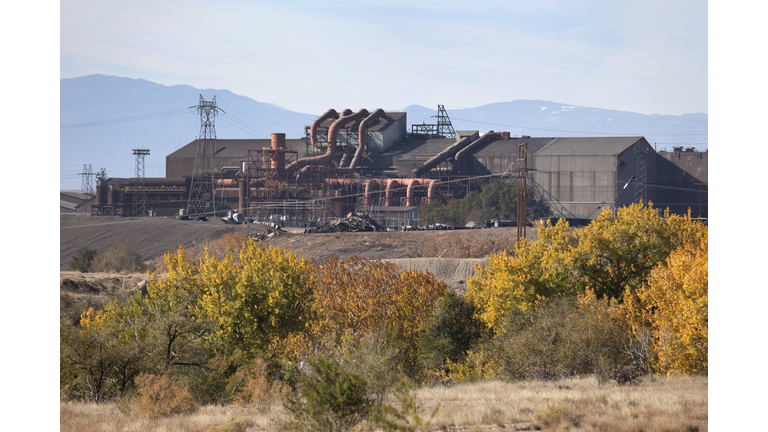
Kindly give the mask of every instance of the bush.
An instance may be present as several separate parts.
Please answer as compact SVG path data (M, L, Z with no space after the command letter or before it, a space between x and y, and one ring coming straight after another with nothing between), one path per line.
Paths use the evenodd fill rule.
M284 404L285 409L292 415L297 430L332 432L349 430L366 418L374 402L368 395L367 383L364 377L341 369L338 363L319 358L308 361L309 371L303 374L299 380L299 388L288 396Z
M122 241L118 241L112 243L107 250L104 255L95 258L93 265L93 271L100 272L137 272L146 271L148 268L142 261L141 257L130 244Z
M258 357L245 367L242 372L238 381L239 387L239 394L237 400L239 404L247 406L253 406L261 412L266 414L271 408L273 404L282 402L288 390L287 386L277 380L270 380L268 377L268 370L267 363Z
M73 271L86 272L92 271L93 262L98 254L97 250L93 248L86 246L82 246L75 255L71 259L69 268Z
M191 413L197 410L197 405L194 398L186 386L175 383L169 379L167 375L156 376L151 374L142 373L136 378L136 382L138 389L138 394L132 404L132 410L141 415L145 415L152 418L168 417L177 414Z
M473 304L452 290L447 290L445 296L436 303L431 313L422 323L422 337L418 340L419 357L425 369L431 371L436 371L444 368L447 359L453 362L458 362L482 335L482 324L474 318L475 308Z
M611 316L607 308L600 308L598 304L578 304L574 298L561 298L545 302L525 312L513 308L505 319L501 333L484 345L491 363L495 364L497 376L504 379L541 379L546 380L592 374L602 383L611 378L621 382L639 368L626 353L625 348L629 335Z

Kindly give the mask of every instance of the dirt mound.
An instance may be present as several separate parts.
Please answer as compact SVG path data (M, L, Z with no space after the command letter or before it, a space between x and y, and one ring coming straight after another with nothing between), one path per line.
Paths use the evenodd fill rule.
M466 290L466 282L469 277L478 275L474 266L478 264L484 268L485 264L485 259L479 259L431 258L403 258L399 259L389 259L385 261L391 262L403 269L410 269L420 271L426 270L432 273L436 278L444 281L450 286L463 294Z
M146 276L140 274L124 275L112 273L85 273L66 271L60 272L60 292L66 292L77 295L110 296L117 294L120 291L129 291L134 289L142 283L147 281Z
M104 254L112 242L123 241L133 246L145 261L155 260L168 251L175 252L181 244L186 248L218 239L225 233L239 232L256 237L261 234L266 234L269 228L261 224L228 224L219 219L213 219L205 222L183 221L172 218L148 218L95 217L76 215L60 215L60 271L69 270L69 262L82 246L88 246L96 249L99 254Z

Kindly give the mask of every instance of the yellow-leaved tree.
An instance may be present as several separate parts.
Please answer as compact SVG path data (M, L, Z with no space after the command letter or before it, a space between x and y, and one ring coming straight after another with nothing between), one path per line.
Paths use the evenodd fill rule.
M477 265L477 276L469 278L467 288L467 298L480 307L479 316L484 323L496 332L502 331L501 324L507 312L513 307L524 311L533 306L538 299L576 294L576 276L572 270L573 249L577 246L576 238L570 230L568 222L562 219L553 225L548 221L537 224L539 240L529 243L524 240L516 244L514 254L505 252L487 257L485 269Z
M308 262L304 258L282 248L262 244L252 239L247 239L237 256L228 252L223 260L206 253L200 264L199 268L192 277L201 294L196 310L199 315L212 320L219 325L214 337L227 347L241 349L248 357L252 357L294 333L303 331L307 322L311 317L311 298L314 285ZM185 268L180 271L171 271L164 279L151 282L159 288L189 280Z
M311 322L310 334L317 339L332 337L338 341L347 332L360 336L371 331L385 331L395 342L404 346L409 355L415 353L417 340L422 322L431 310L434 303L446 293L447 285L429 273L410 270L401 271L395 264L379 260L371 260L354 256L342 261L334 256L315 266L316 287L313 304L315 319Z
M635 291L643 284L648 277L652 268L665 260L674 250L688 241L694 241L706 234L706 226L691 219L690 215L679 215L670 213L668 209L663 212L649 204L636 203L620 208L615 215L605 208L598 218L582 229L576 231L578 247L573 250L573 270L578 272L579 292L588 287L599 297L615 298L621 302L626 288Z
M635 316L645 316L649 321L654 342L656 357L654 365L658 371L665 375L697 373L708 369L708 240L706 235L675 249L665 262L653 268L648 279L648 283L637 291L637 303L628 301L628 307L639 307L643 310Z

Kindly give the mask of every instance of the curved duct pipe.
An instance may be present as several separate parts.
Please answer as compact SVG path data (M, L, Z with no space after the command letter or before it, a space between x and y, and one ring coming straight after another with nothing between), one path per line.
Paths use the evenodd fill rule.
M456 153L455 160L457 161L471 153L472 150L482 144L488 141L489 139L494 138L501 136L502 135L491 130L473 142Z
M394 189L406 186L406 205L411 206L416 205L415 200L415 187L430 185L427 189L427 201L431 203L434 199L434 195L439 181L432 179L415 179L411 178L407 179L390 179L387 181L386 192L386 206L394 206ZM368 188L366 188L366 201L368 198Z
M350 158L353 149L351 145L345 146L345 150L343 155L339 164L339 167L344 167Z
M415 193L414 186L420 186L422 183L417 179L410 179L406 181L407 183L406 206L414 206L414 197Z
M341 170L336 170L342 173L348 173L354 171L362 157L363 150L367 142L367 131L369 124L377 118L380 118L386 122L386 114L384 110L380 108L378 108L371 114L364 119L360 124L358 132L358 147L352 160L347 167L344 167L344 162L340 163Z
M436 166L454 155L466 146L470 144L470 140L468 136L463 138L436 155L417 168L416 168L409 173L408 178L416 178L420 176L425 172L427 172Z
M367 110L362 109L356 113L347 115L343 115L332 124L328 132L328 139L329 143L326 153L323 155L300 159L292 163L285 167L285 173L289 175L298 170L310 165L324 165L330 163L333 159L335 155L336 145L336 138L339 130L348 123L368 115ZM348 109L343 112L352 112Z
M372 186L375 185L380 192L381 188L381 184L376 180L373 180L366 182L365 193L365 204L366 206L374 204L373 203L372 190Z
M427 202L430 203L434 202L437 187L440 183L440 181L435 179L424 179L422 180L425 185L428 184L427 193Z
M394 193L393 188L396 187L400 187L402 179L388 179L386 187L386 206L393 206Z
M318 127L326 120L330 118L338 119L339 115L334 109L330 109L324 113L313 122L310 129L310 138L311 142L314 147L319 149L323 149L323 147L317 140L316 136Z

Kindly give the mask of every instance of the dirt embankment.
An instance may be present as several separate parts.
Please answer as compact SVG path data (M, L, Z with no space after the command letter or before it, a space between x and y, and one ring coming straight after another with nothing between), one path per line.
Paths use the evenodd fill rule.
M147 280L145 275L137 274L125 275L113 273L84 273L68 271L62 271L60 274L60 292L64 292L76 295L86 295L110 297L117 294L121 291L125 292L136 289L143 282Z
M516 236L516 227L473 230L437 231L375 232L307 234L282 232L264 241L312 259L320 260L333 256L345 259L355 255L362 258L391 260L401 267L430 271L438 278L461 291L465 288L467 279L474 274L474 264L484 262L480 258L513 244ZM216 240L226 233L238 232L256 237L265 236L269 230L266 226L258 224L231 225L217 219L204 222L182 221L171 218L125 218L60 215L60 264L62 292L111 295L117 286L121 289L134 288L142 276L68 273L70 260L82 246L89 246L103 254L114 241L123 241L133 246L146 262L157 260L167 252L175 252L181 244L188 249ZM537 238L536 229L528 228L529 241Z

